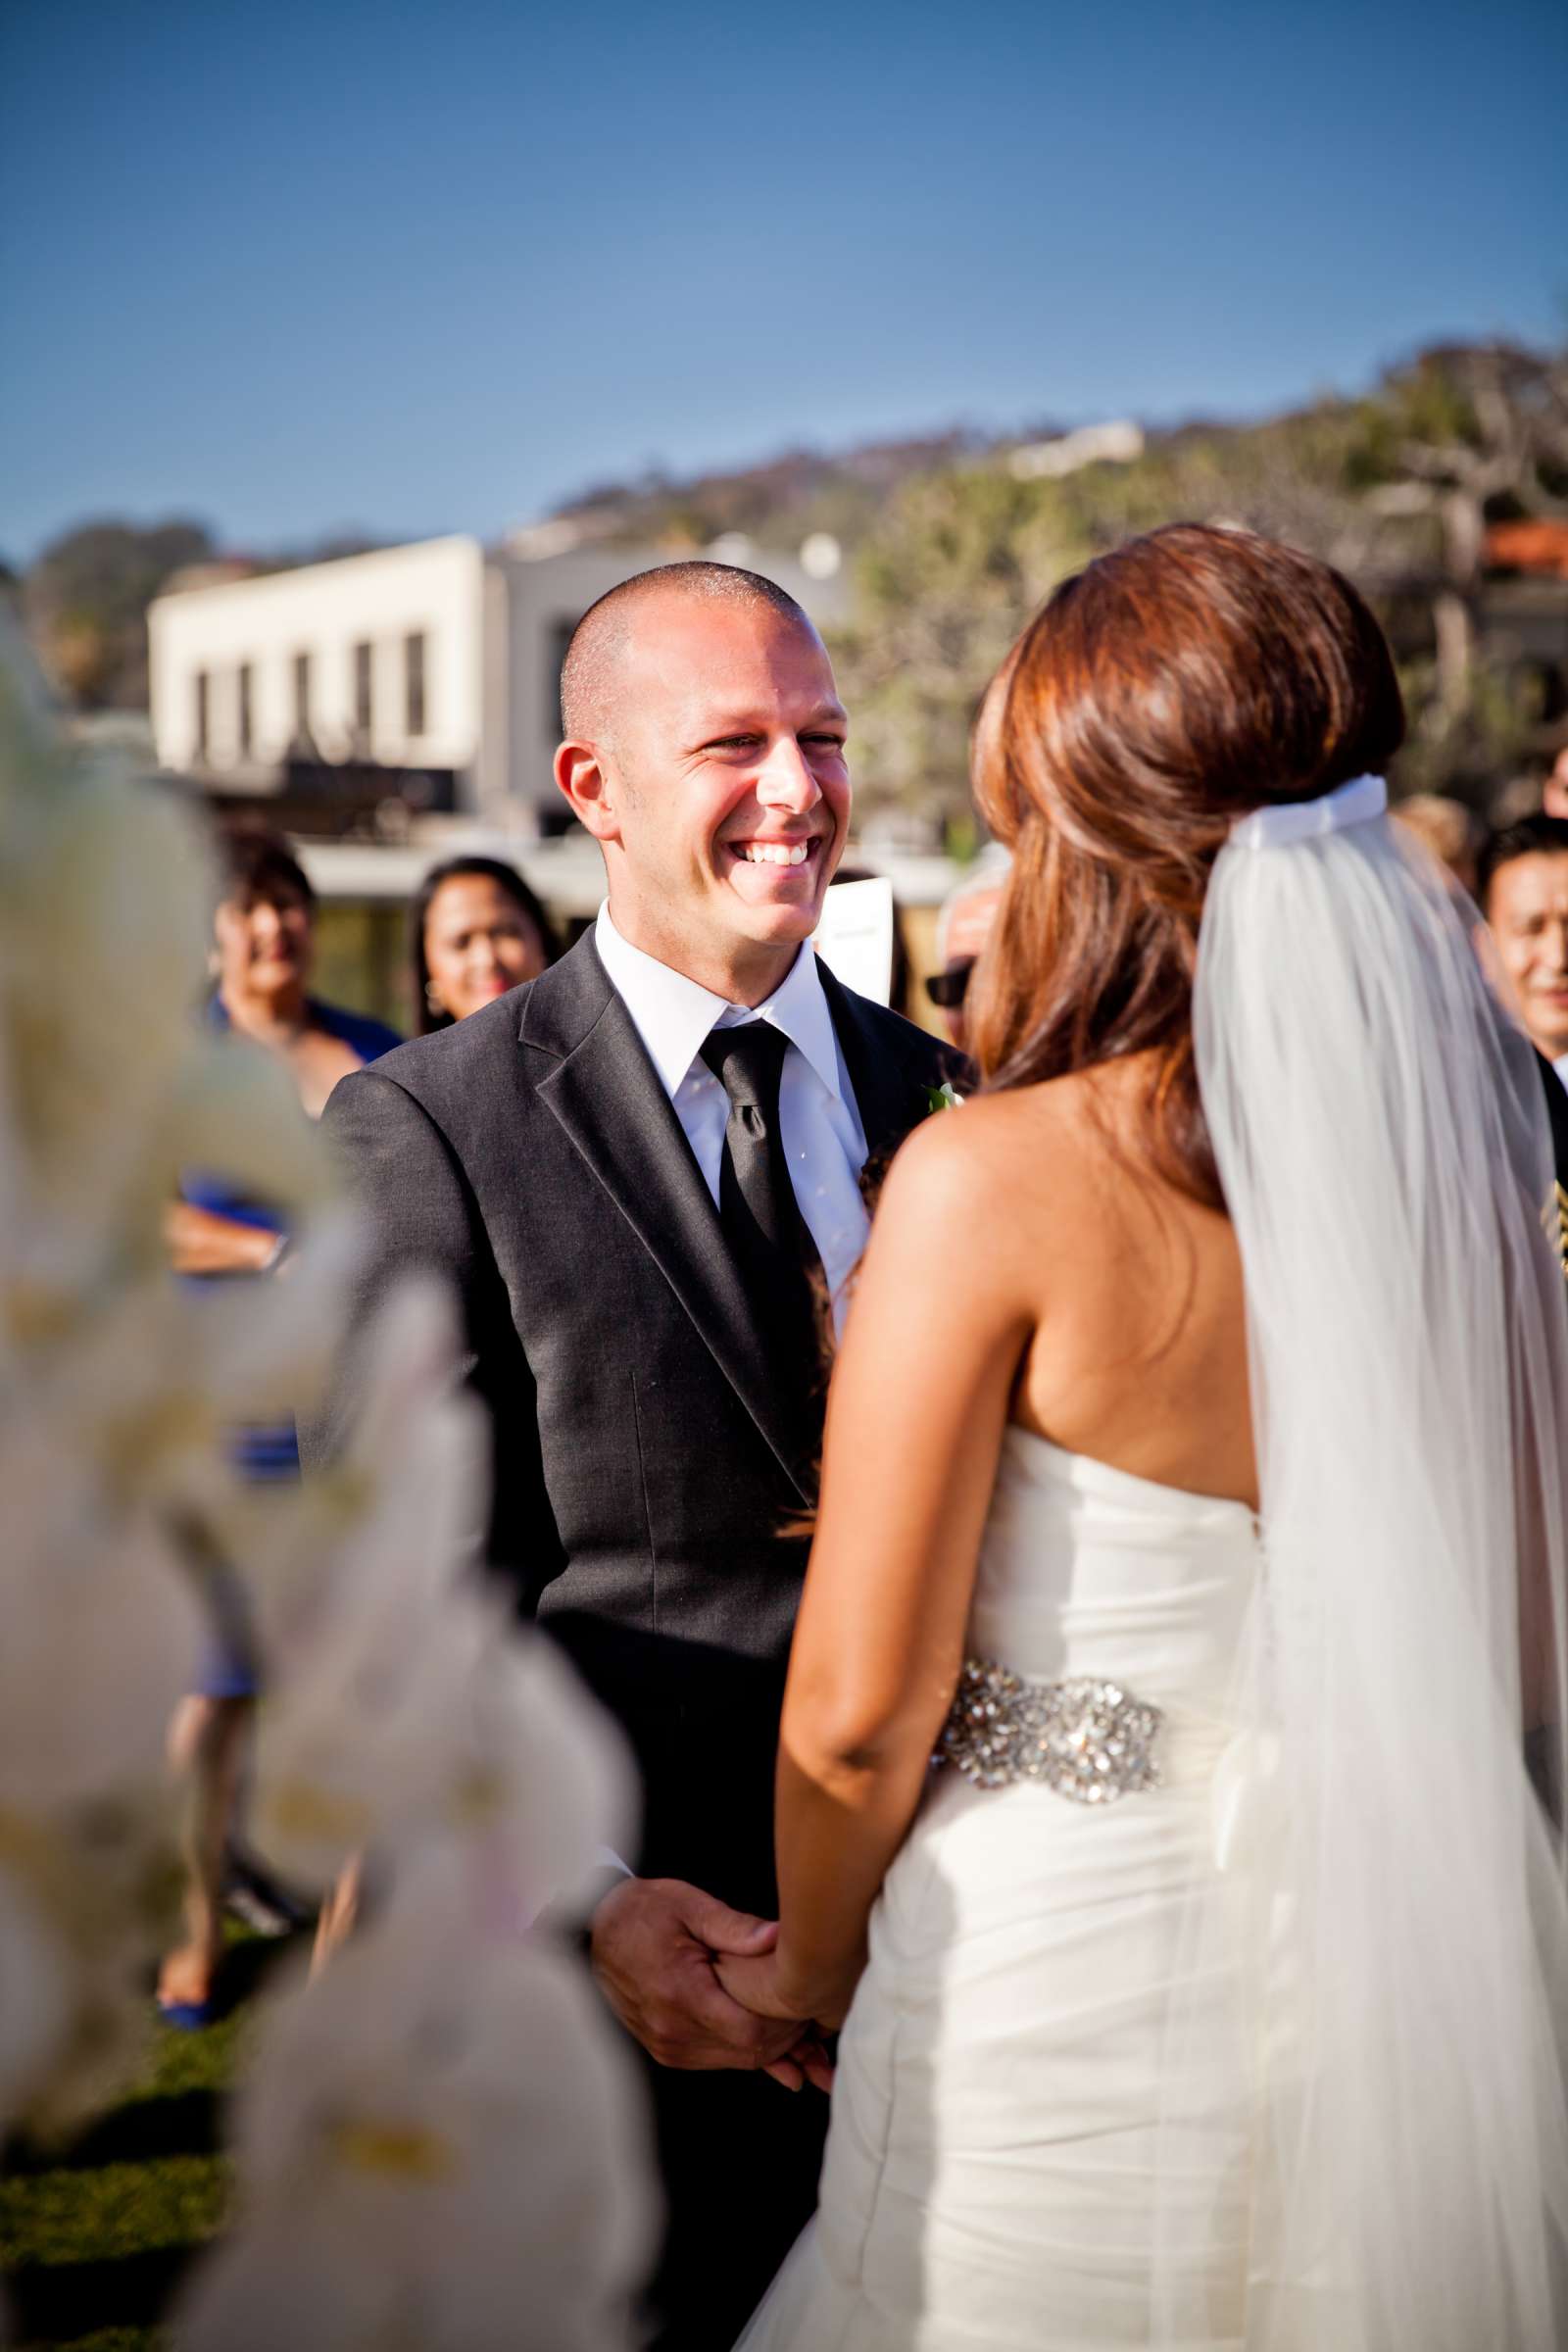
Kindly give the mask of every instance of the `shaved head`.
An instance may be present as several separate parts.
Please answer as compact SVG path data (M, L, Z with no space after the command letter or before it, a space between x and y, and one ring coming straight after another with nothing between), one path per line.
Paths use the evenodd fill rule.
M772 580L752 571L710 561L690 561L652 567L615 586L589 608L573 632L561 672L561 703L566 738L585 742L608 741L615 735L619 688L638 617L656 606L715 604L736 608L765 608L813 636L814 626L799 603Z

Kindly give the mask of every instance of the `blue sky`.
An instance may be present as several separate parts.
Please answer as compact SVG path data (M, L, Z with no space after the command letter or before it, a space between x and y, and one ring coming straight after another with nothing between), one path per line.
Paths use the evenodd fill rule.
M461 527L491 536L590 481L662 465L676 471L951 423L1263 413L1326 388L1352 389L1428 338L1499 332L1541 342L1568 335L1568 11L1555 0L1201 4L859 6L521 5L137 0L6 0L0 11L0 554L25 561L54 532L88 515L197 515L234 546L268 549L351 524L393 536Z

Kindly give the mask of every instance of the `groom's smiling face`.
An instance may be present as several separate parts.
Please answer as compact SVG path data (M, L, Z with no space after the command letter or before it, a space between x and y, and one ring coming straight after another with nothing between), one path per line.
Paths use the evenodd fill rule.
M672 596L651 599L637 613L618 662L598 750L598 809L580 811L605 846L612 917L631 942L723 994L759 999L781 981L798 948L817 927L823 895L844 847L850 805L845 717L825 650L813 630L762 603Z

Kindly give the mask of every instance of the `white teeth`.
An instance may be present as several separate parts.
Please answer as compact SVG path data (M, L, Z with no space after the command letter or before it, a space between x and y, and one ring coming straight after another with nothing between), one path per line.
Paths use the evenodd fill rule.
M773 864L783 866L800 866L807 859L808 844L803 842L792 845L753 842L742 846L741 855L746 861Z

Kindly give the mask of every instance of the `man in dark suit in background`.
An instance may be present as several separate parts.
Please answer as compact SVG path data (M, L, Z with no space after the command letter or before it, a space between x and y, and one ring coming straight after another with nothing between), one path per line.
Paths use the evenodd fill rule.
M647 1806L639 1867L601 1899L591 1922L592 1964L607 1999L647 2054L670 2229L654 2299L669 2352L728 2347L810 2210L826 2114L792 2030L750 2016L718 1984L711 1954L765 1949L776 1902L771 1844L771 1771L822 1423L812 1295L839 1295L866 1233L858 1178L921 1118L945 1068L932 1039L839 985L808 946L848 829L845 723L825 651L802 609L762 577L709 563L664 566L614 589L579 624L564 667L558 784L604 853L610 894L597 925L556 967L442 1034L411 1044L336 1089L324 1120L368 1208L375 1240L363 1309L407 1268L443 1271L462 1303L466 1375L493 1417L496 1473L489 1554L631 1737ZM336 1411L304 1435L308 1459L330 1451Z

